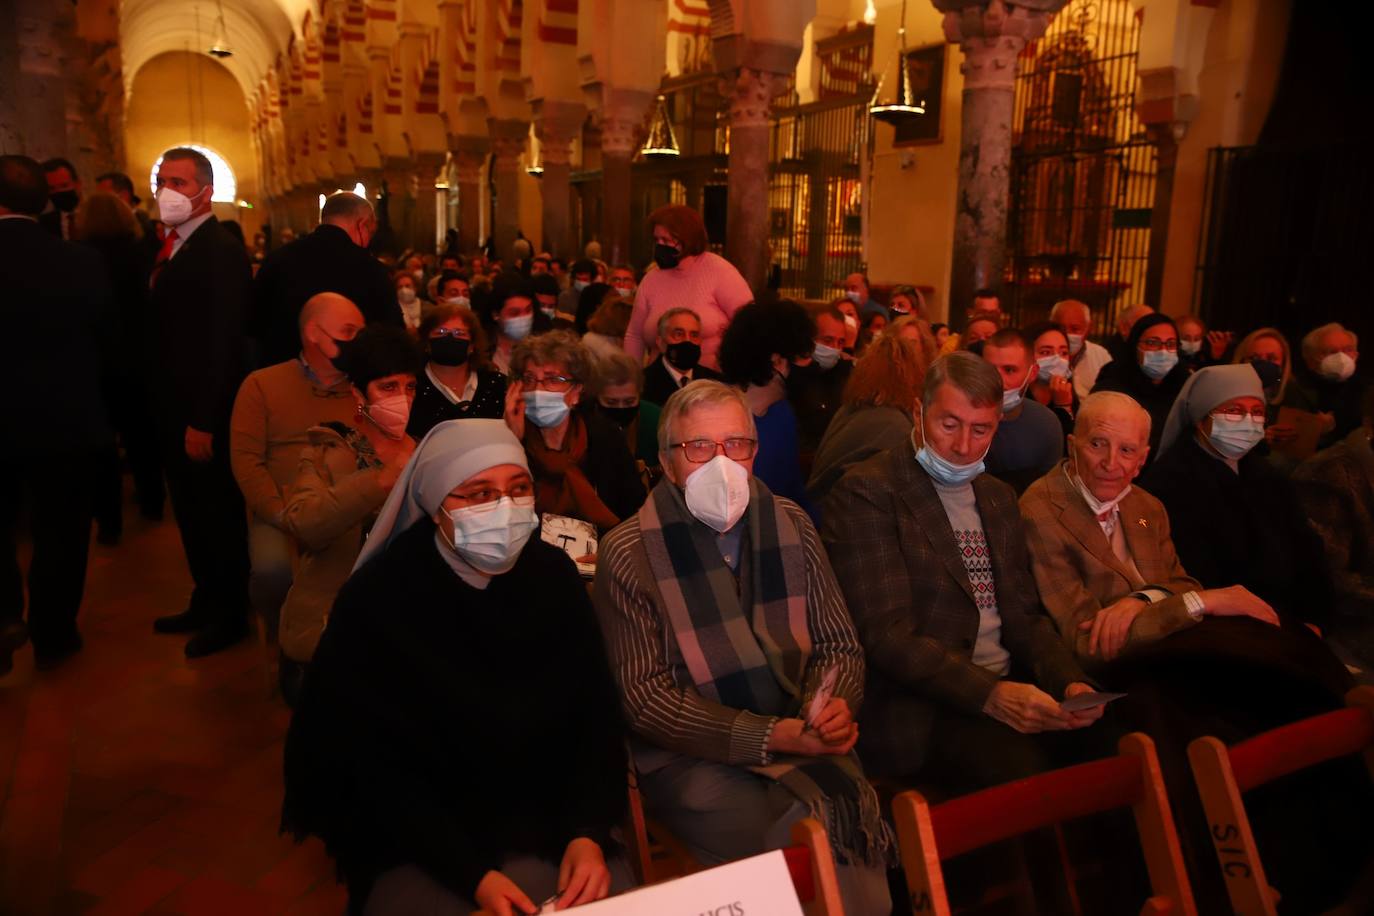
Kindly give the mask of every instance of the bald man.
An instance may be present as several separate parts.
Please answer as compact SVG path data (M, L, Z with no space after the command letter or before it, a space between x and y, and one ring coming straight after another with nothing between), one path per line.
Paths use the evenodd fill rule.
M1051 308L1049 319L1063 331L1068 341L1070 364L1074 389L1080 400L1086 399L1092 391L1102 367L1112 361L1112 356L1106 348L1088 339L1091 329L1091 308L1079 300L1068 299L1059 301Z
M1026 490L1020 501L1033 573L1041 600L1085 668L1090 671L1117 657L1130 646L1154 640L1196 624L1206 616L1247 616L1277 626L1278 620L1273 608L1240 585L1206 590L1184 570L1171 539L1168 516L1160 500L1133 485L1149 452L1151 416L1127 394L1100 391L1082 402L1069 443L1069 457Z
M286 491L294 479L302 450L309 446L307 430L328 420L349 424L355 411L349 383L335 363L347 341L351 341L365 324L364 315L352 301L336 293L319 293L306 301L298 317L298 356L249 374L240 388L233 407L230 435L230 463L248 509L248 546L251 568L249 587L253 609L261 616L270 633L276 634L280 608L292 583L291 545L281 523Z
M355 303L368 322L403 326L403 319L390 278L384 266L368 252L377 223L372 206L364 197L341 191L328 198L321 211L320 224L312 233L269 254L255 278L254 303L250 332L260 345L260 367L291 359L298 349L298 318L305 302L320 292L338 293Z

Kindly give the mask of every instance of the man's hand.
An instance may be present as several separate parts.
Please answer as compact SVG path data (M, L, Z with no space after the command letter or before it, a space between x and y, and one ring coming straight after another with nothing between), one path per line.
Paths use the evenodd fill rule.
M1066 714L1074 721L1074 728L1087 726L1099 720L1105 711L1106 703ZM1078 695L1095 692L1095 688L1088 684L1081 682L1076 682L1071 684L1065 689L1064 696L1066 700Z
M554 909L560 910L603 899L609 894L611 878L602 850L597 843L588 838L579 837L572 840L566 848L559 871L558 886L560 897Z
M505 422L517 439L523 440L526 420L523 396L523 383L513 378L508 384L505 401L504 416Z
M854 720L846 699L834 696L819 713L815 722L809 724L809 732L818 735L825 744L842 744L850 739Z
M1148 603L1136 598L1127 596L1098 611L1092 620L1083 621L1079 625L1080 630L1091 631L1088 649L1089 653L1110 661L1117 657L1129 641L1130 627L1138 615L1148 607Z
M213 456L213 434L201 431L188 426L185 433L185 449L188 456L192 461L202 463L210 461Z
M1071 715L1062 711L1053 698L1032 684L1009 681L1001 681L994 687L983 708L984 713L1023 734L1031 734L1047 731L1064 730L1077 727Z
M1220 360L1225 354L1234 336L1233 332L1209 331L1206 336L1206 341L1213 360Z
M816 733L806 730L803 720L795 718L781 719L775 725L768 741L768 751L803 756L845 755L852 749L857 741L859 732L857 723L850 722L848 732L839 740L833 743L826 742Z
M1276 626L1280 625L1279 617L1271 606L1243 586L1236 585L1225 588L1206 590L1201 594L1204 604L1206 614L1220 616L1247 616Z
M493 870L487 872L478 884L474 897L479 909L483 909L497 916L513 916L517 913L529 915L536 913L538 908L533 902L517 885L501 872Z

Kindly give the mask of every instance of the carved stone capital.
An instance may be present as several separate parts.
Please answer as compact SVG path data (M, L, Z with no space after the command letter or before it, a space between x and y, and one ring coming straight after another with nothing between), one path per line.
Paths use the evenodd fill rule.
M600 121L601 147L604 154L633 156L639 147L643 133L643 118L636 119L621 113L603 116Z
M772 99L786 88L788 78L785 74L743 67L721 75L721 92L730 99L730 123L732 127L768 126Z
M1012 7L1001 0L932 0L934 7L944 13L943 28L947 40L960 45L964 55L961 65L965 89L989 89L1013 91L1017 57L1027 42L1043 35L1053 17L1068 0L1021 0Z

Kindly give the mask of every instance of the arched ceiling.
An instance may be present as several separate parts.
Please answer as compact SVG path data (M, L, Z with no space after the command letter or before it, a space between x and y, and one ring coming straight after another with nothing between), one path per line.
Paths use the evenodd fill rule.
M206 51L215 38L219 9L215 0L123 0L120 6L120 31L125 91L130 91L136 74L145 63L159 54L170 51ZM306 13L316 8L315 0L222 0L228 43L234 54L220 61L235 77L243 89L246 98L252 99L264 74L298 31Z

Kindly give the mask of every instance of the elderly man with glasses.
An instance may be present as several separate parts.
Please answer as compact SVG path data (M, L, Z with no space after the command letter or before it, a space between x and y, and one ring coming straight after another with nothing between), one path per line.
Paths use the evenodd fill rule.
M602 540L593 598L633 736L631 750L646 808L706 863L722 862L788 845L790 825L807 815L823 819L838 856L841 888L849 913L887 913L891 907L884 870L892 844L875 796L853 752L865 670L862 650L815 528L799 505L774 495L751 473L758 440L752 414L737 388L701 379L672 394L664 407L658 433L665 476L639 511Z

